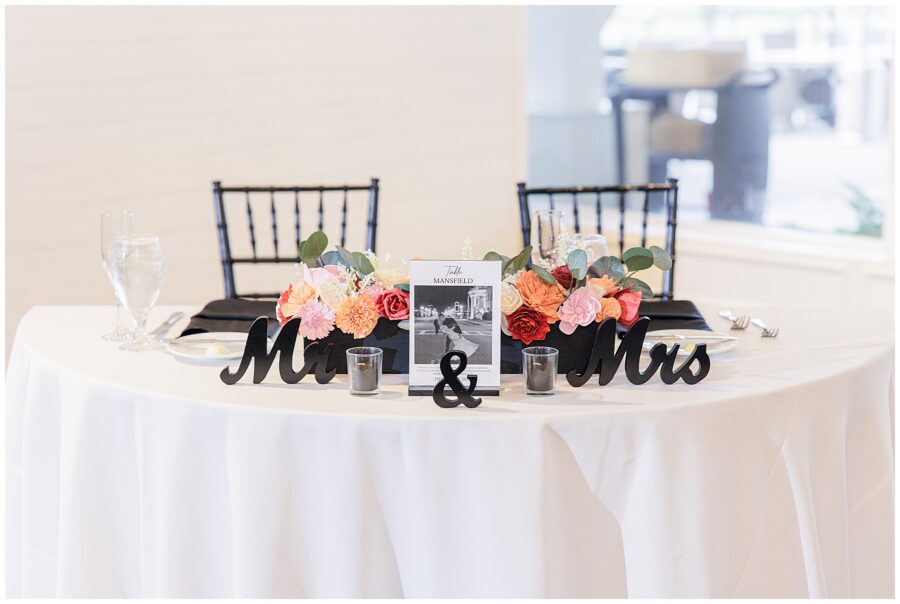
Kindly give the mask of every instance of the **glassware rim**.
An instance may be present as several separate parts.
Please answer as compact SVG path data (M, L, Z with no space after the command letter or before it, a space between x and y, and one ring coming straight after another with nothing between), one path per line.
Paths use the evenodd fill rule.
M376 347L372 347L362 346L360 347L353 347L346 350L346 354L358 357L371 357L378 356L383 354L383 349Z
M589 240L597 240L601 239L606 240L605 234L599 233L574 233L569 235L569 238L573 240Z
M522 353L525 355L537 357L547 357L558 356L559 350L555 348L547 346L529 346L522 349Z
M131 243L132 240L142 238L148 239L149 241L142 245L147 245L160 242L160 238L158 235L150 233L128 233L130 234L118 236L116 239L116 244L121 243L119 242Z

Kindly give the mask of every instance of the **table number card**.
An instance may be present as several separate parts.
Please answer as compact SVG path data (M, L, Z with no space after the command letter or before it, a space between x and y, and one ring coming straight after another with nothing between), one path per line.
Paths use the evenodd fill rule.
M410 345L409 394L431 396L435 386L441 378L440 361L448 351L456 350L466 353L468 361L465 374L477 375L476 395L499 395L500 379L500 301L501 263L497 261L420 261L410 261Z

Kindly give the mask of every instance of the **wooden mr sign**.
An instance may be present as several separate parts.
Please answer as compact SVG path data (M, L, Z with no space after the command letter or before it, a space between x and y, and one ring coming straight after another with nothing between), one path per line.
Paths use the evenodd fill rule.
M240 365L236 371L232 373L227 366L221 371L220 378L225 384L232 385L238 382L250 367L251 361L254 365L253 383L258 384L262 382L275 360L276 356L280 353L279 366L280 377L285 383L296 384L310 373L314 373L316 381L321 384L329 383L337 372L330 360L333 344L323 346L317 342L310 343L304 351L305 364L300 371L293 371L292 360L301 319L294 318L287 322L279 332L270 352L268 350L267 327L267 317L259 317L251 326Z

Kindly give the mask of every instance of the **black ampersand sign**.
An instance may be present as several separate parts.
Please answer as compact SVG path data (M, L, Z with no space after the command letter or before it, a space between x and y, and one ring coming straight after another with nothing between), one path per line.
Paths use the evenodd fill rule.
M467 365L467 355L460 351L450 351L443 356L440 362L440 368L443 378L436 385L433 391L433 401L442 408L455 408L461 403L470 409L481 405L482 399L471 396L477 384L477 375L467 374L469 384L468 389L461 383L458 377L465 369ZM457 399L450 399L444 393L445 387L449 385ZM454 357L459 360L459 365L454 369L451 364Z

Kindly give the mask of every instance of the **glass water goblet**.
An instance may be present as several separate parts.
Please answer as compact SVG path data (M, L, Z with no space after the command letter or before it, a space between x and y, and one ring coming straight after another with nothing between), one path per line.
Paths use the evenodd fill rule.
M608 245L605 236L601 234L573 234L569 236L569 252L578 249L584 250L587 255L587 263L589 267L599 258L609 255Z
M114 287L113 275L109 259L116 241L120 237L131 235L133 227L133 212L126 210L120 210L113 212L101 213L101 226L100 241L102 265L110 283ZM126 324L127 316L117 298L116 305L116 326L114 330L102 336L104 341L119 342L126 341L131 334Z
M542 209L534 212L532 217L531 228L532 261L543 266L548 264L557 265L565 259L560 257L559 247L561 236L566 230L566 219L565 214L562 210L554 209Z
M147 317L158 299L164 278L164 267L162 249L158 236L145 234L121 236L115 243L110 260L116 293L120 302L131 314L134 324L134 331L130 338L121 345L120 349L130 351L139 351L152 350L160 345L149 336L146 330Z

